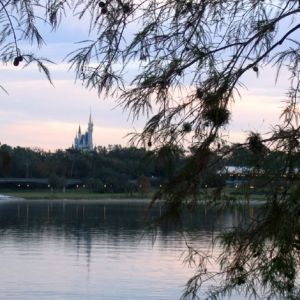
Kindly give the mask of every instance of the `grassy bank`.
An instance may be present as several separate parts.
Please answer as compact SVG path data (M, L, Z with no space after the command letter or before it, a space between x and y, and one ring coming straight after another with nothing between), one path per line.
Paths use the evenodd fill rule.
M106 193L107 194L99 193L90 193L85 190L68 190L64 193L60 191L53 192L45 190L0 190L0 194L8 196L23 198L28 199L76 199L80 200L87 199L107 199L111 198L118 199L143 199L151 198L154 194L150 193L146 196L141 196L141 194L135 193L130 195L123 193L118 194Z
M152 192L144 196L138 193L133 193L132 195L124 193L117 194L113 193L91 193L84 189L78 189L66 190L64 194L61 190L53 192L49 190L16 190L0 189L0 194L10 196L28 199L76 199L80 200L85 199L107 199L111 198L118 199L152 199L154 192ZM225 192L230 195L238 199L244 199L245 197L242 193L238 193L237 189L231 188L225 188ZM263 194L258 194L254 193L249 196L249 200L265 200L267 195ZM203 195L205 195L205 191L203 189ZM209 192L213 189L209 189L208 192Z

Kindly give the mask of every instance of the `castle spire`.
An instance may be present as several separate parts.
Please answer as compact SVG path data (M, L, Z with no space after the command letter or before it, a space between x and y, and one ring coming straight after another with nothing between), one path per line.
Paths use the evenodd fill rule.
M92 136L93 132L93 123L91 113L91 108L89 118L88 128L86 132L82 134L80 122L79 123L78 132L76 132L76 135L74 141L74 145L75 149L84 150L93 150L93 140Z
M87 145L90 150L93 150L93 141L92 137L93 131L93 124L91 114L91 107L90 109L90 113L88 126L87 139Z
M92 123L91 113L91 108L90 106L90 110L89 123L92 124L93 122Z

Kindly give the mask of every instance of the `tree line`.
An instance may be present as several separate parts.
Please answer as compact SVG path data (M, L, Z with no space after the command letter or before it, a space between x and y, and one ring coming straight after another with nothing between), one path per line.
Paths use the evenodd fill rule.
M159 151L148 150L144 148L130 147L123 147L119 145L99 146L92 151L82 151L70 148L63 150L59 149L53 152L47 152L40 148L14 147L4 144L0 148L2 154L0 158L2 165L0 172L0 177L19 178L47 178L53 188L63 184L65 179L80 179L85 186L92 192L127 192L131 194L139 190L142 194L149 190L150 186L157 188L172 179L193 153L196 150L192 147L187 150L175 147L171 148L166 147ZM222 145L216 154L210 158L210 167L202 175L198 186L214 187L225 186L225 177L221 177L217 174L224 166L232 166L249 168L257 172L273 173L280 168L286 173L294 174L299 169L298 156L294 155L294 165L288 170L284 170L287 153L283 151L273 150L265 147L258 153L254 152L247 148L241 147L237 144Z
M58 178L63 179L81 179L83 183L89 187L91 191L102 192L132 192L137 190L141 184L135 184L142 181L145 185L145 177L149 180L150 184L155 188L167 179L167 174L163 166L157 159L154 154L144 148L128 147L123 147L119 145L109 145L108 147L98 146L92 151L82 151L70 148L63 150L59 149L53 152L47 152L40 148L14 147L5 144L0 147L1 153L0 159L2 166L0 173L0 177L19 178L48 178L54 187L58 185ZM175 162L174 156L174 163L179 166L181 157Z

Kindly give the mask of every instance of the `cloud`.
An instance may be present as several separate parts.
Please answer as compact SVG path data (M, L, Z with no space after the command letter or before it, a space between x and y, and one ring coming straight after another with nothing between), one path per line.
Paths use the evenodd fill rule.
M244 76L244 82L248 89L240 89L241 99L237 97L235 102L232 106L232 118L231 123L227 130L230 142L242 142L246 139L246 135L248 131L261 132L266 134L270 132L272 126L282 123L280 117L284 103L286 90L289 86L288 80L289 76L287 70L282 70L281 76L279 76L277 84L275 84L275 77L276 79L275 69L268 66L260 71L258 78L254 72L250 72Z
M128 140L123 137L129 132L133 131L133 126L141 127L142 119L138 123L132 124L128 119L128 115L123 113L121 108L116 106L116 99L110 98L104 100L98 97L96 90L90 91L84 88L79 82L75 85L73 77L68 74L64 75L66 72L66 65L53 66L52 72L54 87L40 74L36 74L37 70L32 67L23 70L8 66L1 68L0 77L0 83L8 90L9 96L2 92L0 97L1 109L0 113L2 130L1 142L13 146L34 147L36 146L48 150L62 149L70 147L72 144L79 124L81 124L82 130L85 130L88 122L90 111L91 110L94 123L94 144L105 146L109 144L121 144L125 146Z
M87 20L79 23L77 18L64 19L61 27L52 34L47 26L42 29L47 45L40 50L34 49L38 55L48 57L57 64L47 64L51 73L54 86L50 84L34 65L22 70L22 64L17 68L10 64L0 66L0 84L9 92L9 96L0 90L1 142L14 146L36 146L48 150L63 149L71 146L80 123L82 130L86 129L91 108L94 124L94 144L105 146L109 144L120 144L125 146L128 140L124 136L135 129L141 131L146 120L145 115L133 123L128 117L128 112L123 113L122 109L116 106L116 98L109 97L104 102L102 97L98 97L96 90L87 90L80 82L74 83L75 75L73 71L68 71L69 67L63 60L67 54L76 49L80 45L73 43L87 38L89 25ZM289 85L287 72L284 68L275 87L275 69L270 66L259 66L259 76L250 69L241 79L248 89L241 89L242 99L237 98L232 107L232 120L225 133L230 141L244 141L246 132L260 130L268 132L271 125L277 123L283 105L282 101L285 97L285 90ZM131 81L139 66L140 62L130 62L127 66L126 80ZM21 51L32 52L32 47L21 43ZM184 93L189 91L190 87Z
M133 123L128 118L128 112L123 113L121 107L116 107L116 98L109 98L105 100L97 95L95 90L86 90L79 82L75 84L72 72L68 73L66 64L51 66L54 87L33 67L22 70L11 66L1 67L0 82L9 92L9 97L2 92L0 99L1 107L0 115L2 131L1 142L14 146L40 147L46 150L65 149L72 145L79 123L84 132L87 126L89 115L91 108L94 125L94 144L104 146L111 144L119 144L126 146L129 139L125 138L126 134L135 130L141 131L146 120L146 116ZM252 73L245 79L248 89L241 89L242 99L237 98L232 107L232 122L225 133L230 141L237 142L245 141L245 132L260 130L268 132L272 123L277 124L283 102L286 84L280 81L277 86L274 86L274 73L272 69L265 69L258 78Z

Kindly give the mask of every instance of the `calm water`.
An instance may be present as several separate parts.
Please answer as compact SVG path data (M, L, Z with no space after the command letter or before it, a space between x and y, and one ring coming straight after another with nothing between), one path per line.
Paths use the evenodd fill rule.
M158 229L156 241L152 244L152 235L144 235L144 217L149 203L144 201L119 201L115 200L105 201L14 201L0 201L0 283L0 299L146 299L179 299L183 291L186 282L196 271L184 265L181 256L186 247L183 237L171 228ZM210 231L216 216L205 214L205 209L198 219L186 216L184 226L188 243L204 247L210 242ZM233 215L228 215L219 220L216 230L220 230L225 226L231 225L237 217ZM152 212L151 217L158 216L161 208L158 204Z

